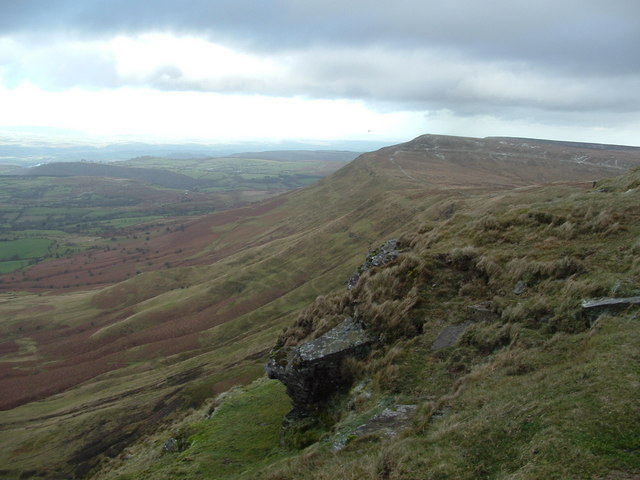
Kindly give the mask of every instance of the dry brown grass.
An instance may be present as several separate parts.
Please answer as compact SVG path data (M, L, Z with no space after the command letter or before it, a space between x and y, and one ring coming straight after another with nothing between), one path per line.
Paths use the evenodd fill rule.
M349 292L342 292L319 296L306 308L299 314L295 323L284 330L278 341L278 345L289 346L295 346L306 341L320 336L343 321L346 316L352 315L350 297Z

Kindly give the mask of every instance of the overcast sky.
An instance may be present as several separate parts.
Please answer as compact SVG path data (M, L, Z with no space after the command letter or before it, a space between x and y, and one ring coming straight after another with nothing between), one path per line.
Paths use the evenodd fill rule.
M404 141L424 133L476 136L518 136L640 145L640 0L386 0L0 0L0 127L42 126L76 130L92 135L137 135L169 140L235 141L240 140L340 140Z

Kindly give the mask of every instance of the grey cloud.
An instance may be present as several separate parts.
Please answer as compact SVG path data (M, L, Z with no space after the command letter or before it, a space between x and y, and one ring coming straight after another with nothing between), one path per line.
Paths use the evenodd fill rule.
M542 0L536 1L496 0L450 0L446 1L398 0L391 2L364 0L214 0L137 0L22 0L0 1L0 36L20 35L24 45L32 44L15 57L0 54L3 76L18 81L33 75L46 78L51 87L84 86L146 86L166 90L185 90L328 98L361 99L389 109L446 109L462 115L475 115L489 112L503 117L534 116L538 118L591 114L608 118L615 112L631 115L640 110L637 87L640 83L640 3L636 0ZM121 33L140 33L161 31L202 36L287 65L287 70L276 76L259 78L243 75L220 75L213 78L191 78L176 65L166 64L133 79L119 76L113 59L76 48L69 50L55 44L68 36L91 41Z
M524 2L511 0L496 0L481 2L473 0L426 1L422 0L398 0L391 2L356 0L341 1L327 0L276 0L266 1L244 0L193 0L187 3L176 0L112 0L108 2L97 0L59 0L54 3L46 0L14 0L1 3L0 31L74 31L87 36L123 32L137 33L152 30L169 30L180 33L195 33L235 43L249 49L266 51L322 45L364 45L383 44L400 48L433 47L452 47L487 59L520 59L559 68L595 71L601 68L630 71L640 68L640 57L636 48L640 41L640 2L633 0L544 0Z
M277 55L271 57L276 64L287 64L287 72L276 72L275 77L232 74L206 78L192 78L182 72L164 67L135 80L143 85L166 90L187 90L229 93L252 93L280 96L300 95L315 98L333 98L358 99L408 110L448 109L459 114L474 115L489 111L507 116L524 108L562 112L631 112L640 110L640 99L635 93L635 86L640 84L640 74L620 76L605 75L588 77L560 72L538 71L522 63L490 62L465 57L447 50L431 51L417 50L400 52L386 47L336 50L320 49L287 52L285 61Z

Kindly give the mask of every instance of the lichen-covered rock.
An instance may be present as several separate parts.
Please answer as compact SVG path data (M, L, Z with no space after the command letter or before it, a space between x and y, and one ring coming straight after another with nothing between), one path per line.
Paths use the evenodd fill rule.
M417 405L397 405L393 407L385 409L380 413L372 418L366 423L359 426L353 433L357 436L362 436L370 434L376 434L382 437L397 437L403 431L413 426L411 420L413 413L417 410Z
M376 436L380 438L396 438L404 431L409 429L413 426L412 417L418 407L415 405L396 405L392 407L386 408L353 430L350 430L336 436L331 449L335 452L343 449L348 442L356 438L368 435Z
M640 307L640 296L635 297L619 298L602 298L586 300L582 301L582 308L587 317L587 318L594 319L602 314L609 313L618 313L632 306L636 306Z
M467 321L461 324L449 325L442 330L431 346L431 351L438 351L453 345L473 322L471 321Z
M357 357L367 353L374 339L359 323L348 317L340 324L316 339L307 342L297 347L285 347L273 348L266 366L266 371L269 378L277 379L283 382L287 389L287 393L291 398L295 408L304 408L325 398L335 391L345 380L342 376L341 369L342 361L347 357Z
M178 441L174 438L172 437L163 443L163 451L167 453L173 453L177 451L178 449Z
M397 239L390 239L375 250L369 253L364 263L360 265L350 278L347 284L348 289L352 289L357 283L359 279L364 273L372 268L382 266L397 258L399 254Z

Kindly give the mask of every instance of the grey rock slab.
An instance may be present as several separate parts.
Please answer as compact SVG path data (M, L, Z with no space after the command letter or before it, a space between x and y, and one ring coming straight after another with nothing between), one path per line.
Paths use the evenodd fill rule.
M378 414L372 417L365 423L360 425L351 431L343 432L336 437L331 446L331 450L335 452L342 450L353 437L361 437L367 435L376 435L383 438L394 438L404 431L412 427L412 420L413 414L418 407L415 405L397 405L393 407L386 408Z
M463 323L454 325L450 325L444 328L433 343L430 350L434 351L441 350L450 346L452 346L473 322L468 321Z
M316 339L305 343L299 346L298 350L300 358L303 362L310 362L353 349L365 344L371 343L372 339L370 335L357 323L352 318L348 317L340 324Z
M366 423L356 428L354 434L358 436L363 436L369 434L375 434L387 437L395 437L412 426L411 418L416 409L416 405L398 405L392 408L386 408L379 414L373 417Z
M632 306L640 306L640 296L635 297L619 298L602 298L586 300L582 301L582 308L587 316L593 318L605 313L618 313Z
M524 282L522 281L518 281L515 286L513 290L513 293L517 295L521 295L522 294L526 291L526 286Z
M471 321L475 322L490 321L497 320L498 316L492 308L489 303L478 303L480 304L471 305L467 307L467 318Z

